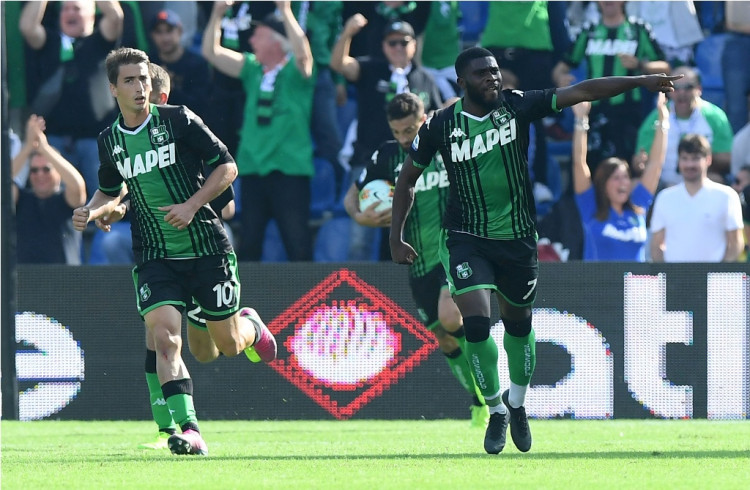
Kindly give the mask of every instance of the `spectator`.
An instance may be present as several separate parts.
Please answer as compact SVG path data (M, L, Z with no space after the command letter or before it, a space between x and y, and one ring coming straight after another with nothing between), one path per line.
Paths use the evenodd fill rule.
M331 67L356 86L358 95L358 120L357 137L354 154L352 158L352 167L360 170L366 166L371 156L380 145L392 137L387 121L385 109L387 104L395 95L405 92L415 93L423 100L427 114L440 107L441 99L438 88L431 76L414 62L416 47L415 32L410 24L400 21L389 24L385 30L382 39L382 50L386 59L382 60L369 57L349 57L349 47L352 39L369 21L361 15L357 14L347 20L341 35L334 48L331 60Z
M50 145L44 133L45 120L37 115L31 115L27 123L24 144L12 162L13 177L16 178L29 161L29 174L30 188L19 187L17 183L11 188L15 205L18 263L53 263L73 265L81 265L81 234L74 231L70 219L73 209L85 204L86 192L84 180L75 167Z
M678 165L684 181L660 192L656 198L651 219L651 257L654 262L736 262L743 248L743 228L741 204L738 194L730 187L714 182L707 178L708 169L711 164L711 148L707 139L701 135L688 134L680 142L678 148Z
M439 90L431 76L414 62L416 47L415 31L409 23L398 21L389 24L383 33L381 47L386 59L348 56L351 40L368 24L368 20L360 14L356 14L347 20L341 35L334 48L330 66L355 85L357 92L357 109L358 113L357 132L354 150L350 163L355 176L365 167L381 144L392 138L386 115L386 105L395 95L405 92L415 93L421 98L428 114L440 107L441 99ZM371 255L367 250L378 230L366 229L354 224L352 241L353 259L365 259ZM386 236L380 243L379 257L383 260L389 260L389 251Z
M639 18L650 25L654 36L665 55L666 60L673 66L692 65L695 45L704 39L693 0L677 0L675 1L639 1L627 3L626 10L629 16Z
M727 1L725 3L727 40L722 53L722 67L727 113L734 132L738 132L748 121L748 112L749 108L747 95L750 91L750 65L747 61L750 50L750 2L745 1L741 2Z
M670 99L668 124L672 127L667 140L666 157L661 179L663 184L669 186L681 182L682 178L678 171L676 149L682 136L686 134L698 134L706 137L712 148L712 157L711 172L726 175L730 169L730 154L732 146L732 129L723 110L715 105L701 98L701 85L699 73L693 68L682 66L674 70L674 74L684 74L684 78L675 82L675 91L667 95ZM636 148L639 153L635 161L644 161L647 156L641 153L650 148L655 134L659 129L661 124L658 120L658 110L654 109L645 119L639 128Z
M487 22L479 44L492 52L501 68L513 71L519 79L519 90L542 90L552 86L551 74L555 61L555 46L553 45L551 24L555 22L562 24L565 19L561 16L549 16L548 1L490 2Z
M186 105L203 118L206 113L206 95L210 90L210 72L208 64L201 56L185 49L181 42L183 31L181 18L172 10L161 10L150 22L150 35L156 49L148 56L152 61L167 70L171 83L171 101L173 105Z
M389 1L371 2L350 1L344 3L343 18L348 19L359 13L370 22L363 26L358 36L351 40L351 47L350 52L353 57L369 56L372 58L381 60L385 57L382 48L382 33L389 24L398 21L403 21L411 25L416 36L421 36L426 26L432 2L404 1Z
M208 110L205 119L206 124L227 146L230 153L236 157L239 143L239 128L243 125L246 97L242 82L238 78L225 75L221 70L215 70L209 100ZM252 52L250 41L253 19L262 19L275 9L273 2L253 2L244 1L232 3L220 21L221 36L220 43L222 47L241 53ZM210 18L214 2L197 2L206 19Z
M416 56L423 67L433 78L438 86L443 100L446 101L459 96L459 89L456 83L456 77L454 62L460 51L461 45L461 34L459 30L459 23L461 16L461 12L458 1L433 1L423 35L418 37L418 52Z
M639 182L633 185L630 178L628 161L610 158L599 164L592 183L591 174L586 163L586 155L589 103L584 102L572 107L576 118L573 141L573 155L572 160L574 189L576 194L576 201L581 217L584 230L584 261L631 261L644 262L647 237L646 214L652 203L658 184L665 153L665 148L669 127L665 96L659 93L657 110L660 127L653 140L648 163Z
M241 181L242 225L238 257L242 260L260 261L266 227L270 219L276 219L289 261L312 261L312 239L308 223L310 212L310 179L314 172L310 128L312 104L315 81L314 65L309 43L292 13L289 2L277 1L279 14L273 13L258 22L250 41L254 54L242 54L221 46L219 24L227 9L225 2L216 2L204 34L202 48L203 56L224 74L241 80L247 96L244 119L237 159Z
M571 67L576 67L585 59L587 68L586 79L608 76L627 76L652 73L669 72L669 67L648 26L639 20L626 18L623 6L625 2L598 2L602 14L601 22L596 24L584 24L583 30L576 38L573 45L553 71L554 82L559 87L565 87L574 82L574 76L570 73ZM638 88L625 93L593 103L590 116L588 163L592 173L599 162L610 157L618 157L630 162L633 153L638 128L642 120L641 104L642 94Z
M750 121L745 126L738 131L735 135L732 142L731 157L731 172L736 176L740 169L745 166L750 164ZM747 95L748 103L748 107L750 110L750 91Z
M115 47L123 29L123 14L118 1L97 1L96 5L103 15L95 29L95 5L93 1L71 1L63 2L59 18L59 31L46 28L42 22L48 1L36 2L27 2L23 9L20 21L20 29L27 43L36 54L37 75L40 86L31 103L31 110L45 118L49 143L60 151L63 157L74 164L83 177L89 192L93 193L98 187L97 173L99 165L96 138L103 127L114 118L116 113L114 100L107 89L108 85L103 65L106 55Z

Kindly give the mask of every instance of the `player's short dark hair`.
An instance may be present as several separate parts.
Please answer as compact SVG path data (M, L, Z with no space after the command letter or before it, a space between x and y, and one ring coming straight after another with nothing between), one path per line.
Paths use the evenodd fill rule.
M413 93L406 92L397 95L389 102L386 108L386 113L388 121L402 119L413 115L420 116L424 113L424 106L423 102L419 96Z
M455 70L458 77L463 77L463 73L471 61L479 58L494 57L494 55L487 49L479 47L471 47L460 53L456 59L455 64Z
M114 85L116 84L120 66L131 64L149 63L148 55L144 51L133 48L123 47L111 51L107 56L105 62L106 69L109 82Z
M695 134L686 134L680 141L678 147L678 155L682 153L693 154L697 154L703 157L709 157L712 153L711 146L707 138L701 135Z
M149 65L149 75L151 79L152 90L156 93L164 93L168 95L170 93L171 83L169 73L159 65L151 62Z

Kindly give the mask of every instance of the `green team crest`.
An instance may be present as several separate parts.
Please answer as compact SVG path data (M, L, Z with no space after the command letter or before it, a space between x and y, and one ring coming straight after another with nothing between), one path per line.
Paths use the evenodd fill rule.
M469 262L465 262L455 267L458 279L467 279L471 276L473 272L471 268L468 263Z
M148 285L149 284L144 284L139 290L139 294L142 301L146 301L150 298L151 294L151 291Z
M492 119L496 126L500 127L504 125L510 121L511 117L509 113L504 109L499 109L492 112Z
M150 139L153 145L160 145L165 143L169 140L169 135L164 124L150 129Z

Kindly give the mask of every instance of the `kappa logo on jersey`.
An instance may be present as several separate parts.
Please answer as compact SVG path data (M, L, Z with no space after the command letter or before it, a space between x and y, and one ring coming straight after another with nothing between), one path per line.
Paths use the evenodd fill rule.
M175 143L169 143L168 145L162 146L155 150L149 150L142 154L137 154L132 158L128 157L121 161L116 162L117 167L122 177L126 179L136 177L139 175L150 172L155 168L163 168L176 163Z
M458 279L468 279L473 273L473 272L467 261L455 267Z
M114 156L115 156L125 151L118 143L114 148L112 154Z
M459 128L455 128L451 133L449 136L451 137L449 138L457 138L464 137L467 135Z
M517 139L517 127L515 118L511 118L497 129L494 128L476 136L473 139L469 138L459 141L451 143L451 159L455 162L462 162L476 157L490 151L497 145L503 146ZM502 120L502 114L498 117Z
M152 144L157 145L161 145L169 140L169 135L166 129L166 125L161 125L150 129L150 137Z

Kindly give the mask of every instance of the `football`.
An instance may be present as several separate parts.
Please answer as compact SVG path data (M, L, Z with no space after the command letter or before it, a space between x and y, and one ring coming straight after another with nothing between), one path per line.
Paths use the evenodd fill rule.
M360 210L363 211L375 202L379 201L381 203L375 207L375 211L380 212L390 209L392 205L394 190L393 184L386 180L381 179L374 180L366 184L359 193L359 202Z

